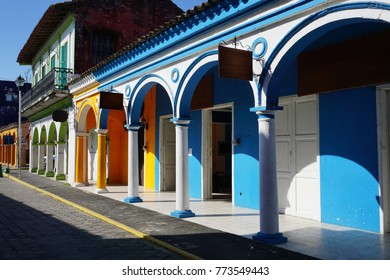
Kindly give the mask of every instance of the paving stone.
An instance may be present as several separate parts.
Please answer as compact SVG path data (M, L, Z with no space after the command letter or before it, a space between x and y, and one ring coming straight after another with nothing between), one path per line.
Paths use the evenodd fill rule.
M155 259L163 258L168 259L181 259L181 257L167 250L156 247L152 244L144 241L129 233L83 212L10 180L1 178L0 187L0 258L5 260L48 259ZM136 253L131 250L123 250L132 247L138 248Z
M313 259L312 257L277 247L261 243L239 236L213 229L181 219L174 218L160 213L128 204L105 197L82 191L74 187L67 186L61 183L24 171L22 175L22 180L95 212L140 231L146 233L168 244L174 244L192 254L204 259ZM26 211L23 207L32 207L31 203L35 202L34 207L40 206L40 210L30 211L30 220L37 224L30 224L31 230L39 233L43 237L42 245L49 239L48 231L70 235L81 242L86 243L90 242L93 249L92 251L82 245L85 252L81 255L79 250L80 258L87 258L100 259L104 254L110 258L126 259L166 259L179 257L145 241L134 237L130 238L127 232L121 237L121 230L113 226L109 228L100 226L101 221L78 210L56 201L55 205L58 210L52 213L49 203L49 196L38 193L35 199L29 199L17 207L23 218ZM118 250L115 244L122 243L125 238L131 246L141 246L136 249L136 256L131 254L133 250ZM28 189L5 177L0 183L0 200L1 202L5 181L9 185L18 185L17 189ZM66 247L53 240L52 250ZM67 242L68 244L79 248L77 244ZM2 221L0 212L0 230ZM16 217L11 214L11 220ZM32 197L31 192L37 192L29 189ZM107 248L112 248L110 252ZM2 206L0 202L0 210Z

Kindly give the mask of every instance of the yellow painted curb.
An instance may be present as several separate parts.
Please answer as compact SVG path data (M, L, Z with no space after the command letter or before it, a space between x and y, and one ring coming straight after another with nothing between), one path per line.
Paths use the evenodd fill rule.
M82 206L72 202L59 196L39 188L32 185L21 180L17 178L7 174L8 178L13 180L28 187L62 202L75 208L90 215L108 223L124 230L136 236L158 245L175 253L187 259L192 260L202 260L201 258L195 255L174 246L170 244L153 237L148 234L142 232L130 227L109 218Z

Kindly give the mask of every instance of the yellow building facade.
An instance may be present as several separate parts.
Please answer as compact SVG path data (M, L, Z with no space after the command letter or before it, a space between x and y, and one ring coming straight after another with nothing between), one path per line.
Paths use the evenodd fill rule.
M101 96L107 92L101 90L98 83L93 81L84 86L75 86L71 91L75 110L74 115L75 139L74 143L75 161L73 180L75 186L96 186L96 193L107 192L106 185L115 186L128 185L129 181L136 180L138 184L149 189L155 188L156 158L156 142L154 133L156 124L156 116L155 112L156 102L156 87L151 88L145 99L141 117L137 129L138 135L136 151L138 151L136 156L140 159L138 166L139 173L137 179L129 178L128 170L133 156L129 155L129 140L131 128L127 126L128 111L126 106L122 106L122 109L106 109L101 103ZM112 92L118 94L122 99L122 92Z
M12 168L18 168L18 126L16 122L0 128L0 163L7 167ZM28 137L29 129L29 122L23 122L22 125L22 130L21 163L21 167L26 167L28 162L29 155L28 151L29 135Z

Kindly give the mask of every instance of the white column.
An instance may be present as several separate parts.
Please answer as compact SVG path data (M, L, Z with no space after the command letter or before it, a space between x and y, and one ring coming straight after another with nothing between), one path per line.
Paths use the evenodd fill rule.
M44 164L44 159L46 147L46 144L44 143L40 143L38 146L38 168L37 173L41 175L45 173Z
M38 168L38 145L36 144L30 144L30 157L29 168L31 173L36 173Z
M56 156L55 166L56 172L56 180L65 180L64 163L64 152L65 142L59 142L57 143Z
M265 108L256 112L259 116L258 120L259 130L259 151L260 197L260 232L252 238L262 242L273 244L277 244L287 242L287 238L282 235L279 231L278 193L277 183L276 162L275 124L275 110L280 110L280 107L274 107L270 108Z
M75 185L76 171L75 169L76 165L76 127L77 123L76 123L74 115L75 115L74 109L70 109L69 111L68 124L69 131L67 145L67 154L66 158L67 162L65 164L66 168L65 173L67 173L67 180L69 184L73 186ZM76 106L73 107L76 108Z
M188 158L188 127L190 120L173 119L175 125L176 137L176 209L170 215L175 217L180 218L194 217L195 215L190 209L189 195Z
M48 143L46 147L47 147L46 158L46 171L45 176L48 177L54 177L54 173L53 169L54 169L53 161L54 143Z
M139 169L138 146L138 131L141 126L139 125L129 125L125 127L128 129L128 197L124 198L124 202L129 203L137 203L143 201L139 196Z

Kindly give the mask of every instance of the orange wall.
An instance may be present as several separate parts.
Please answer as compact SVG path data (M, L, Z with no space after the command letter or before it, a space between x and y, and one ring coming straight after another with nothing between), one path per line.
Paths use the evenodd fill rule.
M128 168L128 132L124 129L125 119L125 112L123 111L111 110L109 114L107 128L108 128L109 144L109 176L108 176L110 184L117 184L126 185L128 181L127 166Z
M77 161L76 166L75 181L79 183L84 183L83 180L83 156L84 152L83 145L83 137L79 136L77 136L76 141L76 151Z
M96 120L94 112L92 108L90 109L89 110L87 115L86 128L86 132L88 133L91 128L96 128Z

